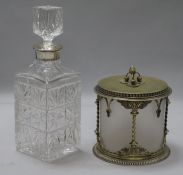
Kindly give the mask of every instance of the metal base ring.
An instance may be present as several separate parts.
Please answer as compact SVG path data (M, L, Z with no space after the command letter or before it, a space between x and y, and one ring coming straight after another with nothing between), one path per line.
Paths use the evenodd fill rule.
M100 159L104 160L104 161L115 164L124 165L147 165L159 162L167 158L170 154L170 150L168 146L166 145L160 153L158 153L154 156L149 156L142 158L144 159L138 159L136 156L135 158L131 157L127 158L123 158L123 156L116 156L116 157L108 155L109 154L103 152L98 144L96 144L95 146L94 144L93 151L94 155Z

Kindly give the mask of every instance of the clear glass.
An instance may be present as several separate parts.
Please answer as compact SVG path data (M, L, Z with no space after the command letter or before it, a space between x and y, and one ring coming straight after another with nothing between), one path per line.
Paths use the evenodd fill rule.
M50 61L35 60L33 64L23 72L16 75L15 92L15 121L16 143L17 150L45 161L52 161L60 158L70 153L77 151L77 148L80 141L80 115L81 93L81 84L79 74L72 71L62 66L60 60Z
M35 52L43 55L38 58L24 71L16 75L15 92L15 122L16 144L17 150L45 161L53 161L73 152L77 151L77 147L80 141L80 116L81 94L81 84L79 74L62 66L60 60L52 54L56 51L59 55L59 51L53 50L52 43L53 38L59 35L63 32L62 11L62 7L43 6L33 7L33 32L43 38L43 48ZM49 59L51 60L45 60L51 55L50 54L54 56Z
M63 33L63 11L62 7L46 6L37 6L33 8L33 32L39 36L43 39L43 44L47 45L51 45L52 44L52 40L57 36Z

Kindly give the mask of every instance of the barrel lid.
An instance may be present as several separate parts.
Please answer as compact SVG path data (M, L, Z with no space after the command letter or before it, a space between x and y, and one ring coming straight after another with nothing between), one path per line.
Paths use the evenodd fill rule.
M118 75L107 77L103 79L101 79L95 88L95 92L99 95L101 95L116 98L139 100L148 100L160 98L169 96L171 93L171 89L165 81L155 78L146 76L142 76L137 72L135 67L131 66L128 73L125 75Z

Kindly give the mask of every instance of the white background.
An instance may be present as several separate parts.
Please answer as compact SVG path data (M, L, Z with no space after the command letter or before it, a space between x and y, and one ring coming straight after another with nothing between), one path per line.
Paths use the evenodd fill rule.
M145 166L123 166L110 164L103 161L95 157L92 152L92 148L96 141L94 132L96 124L96 114L95 97L91 96L83 95L82 100L82 123L81 127L82 131L81 140L82 140L81 147L81 151L50 164L40 161L18 152L17 153L15 149L14 136L14 113L13 94L0 94L0 109L1 113L0 132L0 175L11 175L15 174L24 175L75 175L107 175L116 174L114 175L128 174L145 175L149 174L156 175L160 175L164 174L169 175L175 174L178 175L182 175L183 171L183 150L182 127L183 120L182 101L172 101L169 109L168 124L168 128L170 131L167 137L167 143L171 150L171 154L169 158L159 163L151 165Z

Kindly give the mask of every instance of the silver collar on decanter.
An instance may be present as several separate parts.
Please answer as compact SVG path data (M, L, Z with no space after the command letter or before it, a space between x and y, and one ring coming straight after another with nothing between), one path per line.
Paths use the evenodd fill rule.
M46 61L51 61L56 60L60 58L60 50L63 48L62 45L50 45L50 47L48 48L46 48L42 45L44 44L36 44L38 45L34 45L33 47L35 51L36 57L36 59L38 59Z

